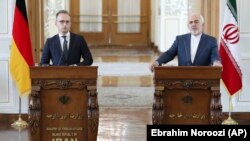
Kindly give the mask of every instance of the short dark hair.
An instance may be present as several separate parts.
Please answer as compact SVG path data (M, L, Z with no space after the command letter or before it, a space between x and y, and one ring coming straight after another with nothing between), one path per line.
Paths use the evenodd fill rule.
M56 18L57 18L59 14L64 13L62 14L66 14L70 16L69 12L66 10L61 10L56 13Z

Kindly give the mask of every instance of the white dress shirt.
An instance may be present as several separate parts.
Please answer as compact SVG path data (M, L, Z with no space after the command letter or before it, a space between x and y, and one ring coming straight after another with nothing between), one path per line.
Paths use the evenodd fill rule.
M191 50L191 60L193 64L195 57L198 47L201 37L202 34L201 34L197 36L191 35L191 44L190 42L191 46L190 44Z
M63 51L63 47L64 39L62 36L66 36L67 46L68 51L69 50L69 46L70 36L70 32L69 32L65 35L59 34L61 47Z

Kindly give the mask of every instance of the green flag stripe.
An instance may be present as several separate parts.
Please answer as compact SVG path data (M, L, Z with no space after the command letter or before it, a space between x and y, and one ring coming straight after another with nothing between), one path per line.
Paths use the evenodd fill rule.
M232 14L236 21L237 22L238 22L237 17L237 9L236 0L228 0L227 3L228 6L230 11L231 11Z

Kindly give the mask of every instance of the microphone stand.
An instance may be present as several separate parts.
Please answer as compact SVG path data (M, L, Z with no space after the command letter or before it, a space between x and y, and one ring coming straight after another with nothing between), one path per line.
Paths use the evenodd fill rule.
M62 58L63 58L63 52L61 52L61 55L57 64L57 66L60 66Z

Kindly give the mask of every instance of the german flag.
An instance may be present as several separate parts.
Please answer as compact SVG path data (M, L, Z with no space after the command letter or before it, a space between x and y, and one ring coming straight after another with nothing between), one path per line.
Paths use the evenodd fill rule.
M26 8L25 0L16 0L16 2L14 14L14 18L12 36L11 46L10 59L10 72L14 81L15 81L16 85L18 89L19 93L20 96L24 95L32 93L31 92L31 87L30 70L29 66L34 66L34 64L31 45L30 35L29 31L27 15Z

